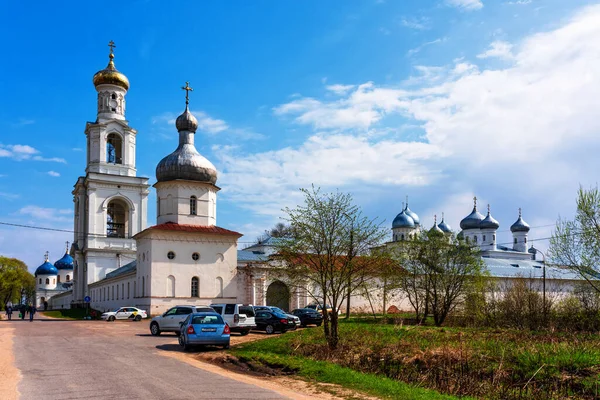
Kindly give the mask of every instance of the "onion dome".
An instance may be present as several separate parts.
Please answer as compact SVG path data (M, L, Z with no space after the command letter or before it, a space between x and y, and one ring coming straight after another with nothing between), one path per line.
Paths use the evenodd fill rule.
M195 132L198 126L198 120L188 111L189 99L188 94L191 89L186 81L186 87L182 88L186 91L186 106L185 111L176 119L176 126L179 133L179 145L175 151L162 159L158 164L156 170L156 177L158 182L168 181L180 179L216 184L217 178L217 171L214 165L207 159L199 154L194 145L194 138Z
M401 210L403 211L397 215L393 221L392 226L393 230L395 228L411 228L411 229L415 228L415 223L413 219L407 214L406 214L405 210Z
M475 229L480 229L480 224L484 219L483 215L477 211L476 196L474 199L474 206L472 212L460 222L460 227L462 230Z
M408 204L408 198L407 196L406 206L404 210L404 211L407 215L413 219L415 225L418 226L420 225L420 220L417 214L410 210Z
M442 214L442 221L437 225L440 230L445 233L451 233L452 231L450 226L445 222L444 218L444 214Z
M437 220L437 215L435 215L434 218L434 223L432 227L430 228L429 233L429 234L436 235L443 235L444 233L444 231L440 228L438 227Z
M68 241L67 244L67 249L63 257L54 263L54 266L59 270L73 270L74 264L73 259L68 253Z
M45 259L44 263L37 268L35 272L35 276L42 275L58 275L58 271L56 267L49 262L48 257L48 252L46 252Z
M129 81L127 77L116 69L114 63L113 59L114 59L113 47L116 47L113 41L109 42L109 47L111 48L109 56L109 62L106 68L96 73L93 78L93 83L95 87L105 84L109 84L119 86L126 90L130 89L129 88Z
M511 232L515 233L518 232L525 232L525 233L529 232L530 228L530 226L522 219L522 215L521 208L519 208L519 215L518 219L510 228Z
M488 206L488 212L486 218L482 221L481 222L479 226L480 229L491 229L495 230L499 228L499 223L491 216L489 203Z

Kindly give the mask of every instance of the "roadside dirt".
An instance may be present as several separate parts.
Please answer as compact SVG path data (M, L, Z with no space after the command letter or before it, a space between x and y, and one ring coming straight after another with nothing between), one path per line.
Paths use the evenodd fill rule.
M7 322L3 321L0 325L0 399L7 400L17 400L19 396L17 387L21 377L19 372L14 363L13 345L14 329L9 327Z

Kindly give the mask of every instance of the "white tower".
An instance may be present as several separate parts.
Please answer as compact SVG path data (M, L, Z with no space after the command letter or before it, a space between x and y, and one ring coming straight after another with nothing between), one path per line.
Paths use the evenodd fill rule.
M51 290L56 289L57 285L57 281L58 271L54 265L49 262L49 253L46 251L44 263L37 268L35 272L36 286L36 290Z
M527 239L528 233L530 229L529 225L522 219L522 212L520 207L519 209L519 216L517 221L512 225L510 229L513 235L513 250L520 252L527 252Z
M477 211L477 199L478 198L474 197L474 206L472 212L460 222L460 225L464 239L469 243L480 246L481 242L481 237L480 224L484 219L483 215Z
M98 93L96 122L87 122L85 132L87 139L87 157L86 176L79 177L73 191L75 212L74 241L71 252L74 257L74 279L73 300L80 303L88 293L87 285L105 277L106 274L135 259L136 253L136 244L132 236L146 228L147 214L148 178L136 177L135 150L137 131L129 126L125 116L125 97L129 88L129 81L125 75L116 70L114 63L113 44L111 40L108 66L94 75L93 82Z

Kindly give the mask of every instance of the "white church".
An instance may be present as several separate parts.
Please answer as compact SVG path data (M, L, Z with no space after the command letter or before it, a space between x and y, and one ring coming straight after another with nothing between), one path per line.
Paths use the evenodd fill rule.
M84 305L88 301L93 309L104 311L124 306L135 306L156 315L177 304L195 303L234 302L258 305L275 305L288 310L302 307L311 302L306 290L292 289L269 274L269 256L274 250L274 238L238 251L237 242L242 234L217 226L217 170L211 162L197 152L194 143L198 122L189 110L189 84L182 88L187 92L185 110L176 120L178 144L175 150L160 161L156 168L157 221L149 227L147 217L148 212L149 178L136 176L136 149L137 131L130 127L125 117L126 99L129 83L127 77L115 68L113 46L111 41L108 66L94 75L93 82L97 92L97 119L86 124L87 150L85 175L78 178L73 189L74 213L74 240L66 254L53 265L46 254L44 263L35 271L37 287L36 294L38 308L47 302L50 308L67 308ZM492 276L504 279L512 279L524 275L540 277L543 264L527 251L527 234L529 228L520 215L511 228L515 242L512 248L496 245L496 232L499 226L488 211L486 218L480 214L475 203L473 211L461 221L461 236L481 247L483 259ZM407 205L392 222L392 241L407 240L422 229L419 218ZM451 236L452 231L443 218L431 228ZM577 277L564 271L552 271L561 275L555 279L571 282ZM373 300L357 296L352 303L358 308Z

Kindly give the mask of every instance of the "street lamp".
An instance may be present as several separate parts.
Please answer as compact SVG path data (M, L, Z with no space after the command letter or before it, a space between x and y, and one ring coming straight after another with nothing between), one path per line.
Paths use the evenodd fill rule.
M543 303L544 323L546 320L546 260L544 252L541 251L537 249L532 245L531 246L528 252L534 255L534 259L536 254L538 254L538 253L542 255L543 279Z

